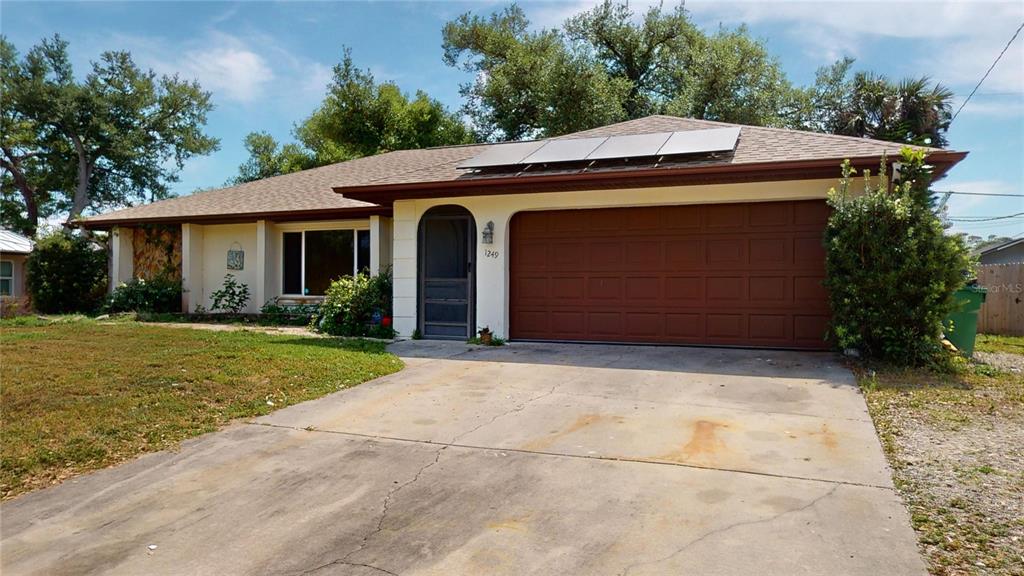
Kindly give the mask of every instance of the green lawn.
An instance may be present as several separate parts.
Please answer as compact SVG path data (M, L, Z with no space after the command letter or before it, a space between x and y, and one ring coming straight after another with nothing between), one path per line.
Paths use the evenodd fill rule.
M985 352L1003 352L1024 355L1024 336L999 336L984 334L979 334L976 339L975 350Z
M908 508L931 574L940 575L981 574L1024 575L1024 429L1024 374L975 363L963 374L938 374L923 370L900 370L876 366L861 366L860 376L868 406L893 471L894 482ZM1021 352L1022 338L979 337L977 351Z
M153 326L135 323L104 324L83 320L49 323L23 319L0 322L0 358L2 406L0 413L0 491L5 498L58 482L76 474L122 462L140 454L175 447L181 440L217 429L233 419L254 416L355 385L401 369L402 363L379 343L296 336L282 336L246 331L212 331Z

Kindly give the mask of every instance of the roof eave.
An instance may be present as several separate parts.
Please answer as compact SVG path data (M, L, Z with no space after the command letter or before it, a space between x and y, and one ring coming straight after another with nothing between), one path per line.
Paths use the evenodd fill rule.
M528 176L465 179L394 184L334 187L334 191L351 199L389 206L396 200L478 195L487 195L622 188L637 188L674 185L721 184L731 183L829 178L838 178L842 157L810 160L670 168ZM965 158L968 152L940 151L929 154L928 162L934 166L934 179L941 178L951 167ZM856 169L877 168L882 159L881 155L850 158L851 165ZM889 162L895 162L896 158L889 156Z
M101 220L86 218L73 222L74 226L94 230L104 230L119 226L154 224L195 223L208 225L253 222L260 220L269 220L281 222L292 221L308 221L334 219L358 219L376 215L391 216L390 206L369 206L365 207L264 212L256 212L232 214L218 214L140 218L105 218Z

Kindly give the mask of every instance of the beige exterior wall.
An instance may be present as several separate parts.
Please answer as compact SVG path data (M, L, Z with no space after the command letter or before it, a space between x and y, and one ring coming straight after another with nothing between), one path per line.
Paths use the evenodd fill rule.
M12 284L12 292L10 296L13 298L19 298L25 296L26 292L25 273L25 263L28 255L23 254L17 254L1 253L0 260L11 262L13 275Z
M254 223L213 225L183 224L182 233L183 310L193 311L200 305L210 311L212 304L211 294L222 287L225 275L230 273L240 282L249 286L250 298L246 313L257 313L266 302L282 295L283 287L282 269L283 233L294 231L340 229L371 230L371 254L376 249L379 267L390 267L390 219L382 219L388 221L378 226L376 235L369 219L277 223L263 220ZM228 270L227 265L227 254L230 249L240 247L244 252L244 266L242 270ZM286 296L289 301L318 301L319 297L298 298Z
M766 201L777 201L825 198L829 189L838 186L838 180L817 180L688 186L484 196L395 201L394 206L393 245L394 297L394 326L401 336L410 336L417 326L417 231L420 218L431 207L448 204L463 206L473 214L477 227L476 302L476 327L489 326L496 335L506 337L508 333L508 226L513 215L519 211L560 209ZM479 235L488 221L494 221L494 242L490 245L481 244ZM850 188L856 190L861 184L856 183Z
M249 313L258 312L262 302L255 302L257 273L256 223L246 224L214 225L203 226L202 253L202 281L199 285L201 292L197 295L193 292L197 302L210 311L212 305L211 294L222 287L226 274L232 274L239 283L249 286L250 296L249 306L243 311ZM230 249L240 248L244 251L243 270L228 270L227 265L227 254Z

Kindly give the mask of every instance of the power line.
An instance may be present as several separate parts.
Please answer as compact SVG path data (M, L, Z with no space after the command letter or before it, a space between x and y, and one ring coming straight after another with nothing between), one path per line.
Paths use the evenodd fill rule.
M1016 31L1003 49L975 87L964 101L950 120L951 125L958 115L977 91L993 69L1003 56L1024 27L1024 21Z
M932 194L946 194L967 195L980 196L1003 197L1024 197L1024 194L1002 193L989 193L971 192L949 191L932 191Z
M1010 218L1017 218L1024 217L1024 213L1020 213L1016 214L1005 215L995 216L950 216L947 218L954 220L967 220L971 219L984 220L992 220Z
M1002 216L984 217L949 217L948 220L953 221L966 223L985 222L1019 218L1024 216L1024 212Z

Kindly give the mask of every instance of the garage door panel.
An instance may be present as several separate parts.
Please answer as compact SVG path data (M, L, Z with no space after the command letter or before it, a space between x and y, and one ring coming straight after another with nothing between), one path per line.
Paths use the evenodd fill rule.
M687 237L685 238L676 238L670 239L665 242L665 265L670 270L682 270L702 267L704 265L703 250L703 242L698 238Z
M747 215L748 209L746 204L720 204L718 205L708 205L704 206L704 226L707 231L716 231L720 232L729 229L741 230L747 226Z
M828 219L830 212L828 205L824 202L793 202L794 218L794 224L798 226L808 226L814 229L823 229Z
M789 333L788 324L790 319L787 315L781 314L751 314L749 317L749 335L752 340L770 340L783 342L789 339Z
M829 317L825 314L817 315L798 315L794 316L794 337L797 341L810 343L819 342L823 339L827 329Z
M749 223L752 228L771 227L787 226L793 223L793 205L790 203L762 203L755 209L749 209Z
M824 286L824 276L797 276L793 278L794 288L794 301L797 303L805 303L815 305L827 301L827 292Z
M745 266L747 262L747 243L745 239L739 238L713 238L705 241L705 261L707 265L720 267L723 266Z
M658 207L663 229L669 231L683 231L696 232L700 230L702 226L702 206L676 206L669 209L665 207Z
M751 266L760 268L785 266L792 262L791 245L790 239L785 237L765 238L754 238L747 239Z
M727 276L723 277L706 277L706 301L710 304L727 302L734 305L743 303L747 297L746 283L748 279L738 276Z
M623 263L623 254L624 248L621 243L604 241L598 242L596 241L589 244L589 251L588 255L577 262L582 265L588 265L588 270L603 271L601 270L614 271L621 271Z
M696 342L704 337L704 331L703 314L694 312L695 313L668 313L664 315L665 319L665 334L668 339L678 341L682 339L689 339Z
M631 301L658 301L662 299L660 290L661 282L661 278L654 276L649 277L630 277L625 279L626 289L626 298Z
M625 331L627 336L634 338L659 337L662 332L662 325L663 315L655 313L645 312L640 313L634 312L625 312L626 322Z
M821 283L824 276L824 251L820 241L828 210L823 201L674 206L517 213L510 228L510 337L515 338L821 348L828 319L827 295Z
M550 281L550 298L556 300L567 300L571 302L575 302L584 298L585 294L585 279L582 277L553 277Z
M794 239L794 264L810 265L816 268L820 267L824 262L826 254L820 235L818 236L809 236L799 237Z
M711 339L744 340L746 335L744 316L740 314L714 313L709 313L705 315L706 319L706 336Z
M587 282L587 298L593 300L611 300L618 301L622 299L622 279L618 277L590 277Z
M666 299L671 303L682 303L699 304L703 303L704 285L704 277L688 276L686 277L670 277L666 279L665 284Z
M791 300L789 288L790 284L787 277L781 276L763 277L765 276L753 276L748 279L748 292L750 302L759 305L768 305L772 304L781 305L789 304Z
M576 339L585 337L587 332L586 327L586 313L582 311L560 311L551 313L550 318L550 329L552 333L560 337L568 339Z

